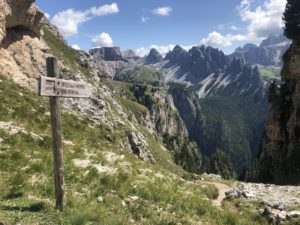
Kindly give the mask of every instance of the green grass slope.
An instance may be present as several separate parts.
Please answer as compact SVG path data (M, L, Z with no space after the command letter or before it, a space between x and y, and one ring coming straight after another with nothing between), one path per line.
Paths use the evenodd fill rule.
M139 160L131 153L120 148L119 141L126 138L126 133L131 129L126 121L114 131L103 123L99 125L93 124L88 118L82 117L69 110L62 110L62 122L64 146L65 177L66 189L66 210L62 214L54 209L54 198L52 150L51 142L48 99L38 96L34 93L23 88L0 76L0 176L0 222L7 224L54 224L77 225L90 224L119 225L130 224L197 224L214 224L225 225L237 224L242 225L267 224L265 220L253 212L240 216L238 211L225 208L221 210L212 206L211 200L217 196L217 188L199 181L189 181L181 178L187 174L172 162L172 158L168 152L162 149L162 143L144 131L147 137L150 150L157 162L156 164L145 163ZM144 127L136 127L142 131Z

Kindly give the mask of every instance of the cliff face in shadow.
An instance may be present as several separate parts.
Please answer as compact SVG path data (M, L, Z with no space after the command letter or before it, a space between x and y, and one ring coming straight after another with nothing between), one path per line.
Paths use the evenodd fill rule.
M283 57L284 64L281 73L282 80L283 82L280 87L274 87L269 93L272 106L269 113L265 137L263 141L262 151L259 160L259 175L262 180L272 182L297 182L300 178L300 97L300 39L294 41Z

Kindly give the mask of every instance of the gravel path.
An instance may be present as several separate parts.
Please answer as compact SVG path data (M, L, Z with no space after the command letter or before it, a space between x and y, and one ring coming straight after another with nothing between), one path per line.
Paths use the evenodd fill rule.
M217 207L221 207L223 201L226 197L225 193L231 190L233 188L225 184L216 182L205 182L205 183L213 185L218 189L219 193L218 198L212 201L212 204Z

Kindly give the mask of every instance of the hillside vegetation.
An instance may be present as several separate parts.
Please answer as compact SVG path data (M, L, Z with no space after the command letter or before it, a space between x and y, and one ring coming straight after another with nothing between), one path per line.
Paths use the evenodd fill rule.
M0 82L0 112L1 151L0 216L2 222L15 224L105 224L196 224L201 221L207 224L265 224L264 220L254 214L249 214L241 218L235 210L220 210L211 206L211 200L217 197L217 191L215 187L199 181L187 181L188 174L171 162L172 158L164 149L162 143L147 135L149 147L157 163L151 164L140 161L132 153L121 150L118 144L130 127L119 125L117 130L112 130L104 124L97 125L91 122L89 118L83 117L69 110L63 110L62 115L64 146L65 174L67 207L65 213L59 213L53 209L54 202L52 154L49 121L48 100L1 77Z

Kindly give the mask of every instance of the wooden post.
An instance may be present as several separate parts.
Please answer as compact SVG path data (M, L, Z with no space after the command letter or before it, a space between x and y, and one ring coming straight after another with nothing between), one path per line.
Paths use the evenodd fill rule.
M55 194L56 200L56 208L63 212L64 209L64 180L63 157L62 143L61 130L61 124L59 106L59 97L50 97L50 107L51 121L52 129L53 147L54 169ZM57 78L58 76L58 71L57 60L53 57L48 57L46 63L47 61L47 71L48 77Z

